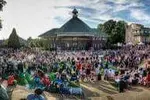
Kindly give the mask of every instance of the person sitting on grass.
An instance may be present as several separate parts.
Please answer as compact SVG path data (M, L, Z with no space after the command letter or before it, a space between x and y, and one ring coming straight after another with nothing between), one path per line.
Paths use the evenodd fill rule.
M34 94L30 94L27 96L27 100L46 100L44 96L42 96L43 91L42 90L38 88L39 89L36 89Z
M78 80L77 76L74 72L71 77L70 81L78 81Z
M147 76L146 76L144 81L144 85L149 85L150 83L150 72L148 72Z
M1 79L0 82L1 83L0 88L0 100L9 100L9 97L7 93L7 88L8 84L6 80Z
M9 76L7 82L8 80L8 85L11 86L18 84L17 83L16 79L15 81L15 76L13 75L11 75Z

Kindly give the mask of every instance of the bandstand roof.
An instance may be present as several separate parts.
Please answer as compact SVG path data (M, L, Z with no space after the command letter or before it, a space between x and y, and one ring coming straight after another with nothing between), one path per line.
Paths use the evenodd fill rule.
M60 32L92 32L92 29L85 23L77 17L74 17L72 18L59 29Z
M97 33L99 32L95 29L91 28L85 23L80 19L78 17L78 12L75 8L72 12L73 13L73 17L67 22L59 28L55 28L48 31L38 36L41 37L46 37L61 36L101 36Z
M57 36L57 34L56 34L59 29L60 28L54 28L38 36L41 37L46 37L53 36Z

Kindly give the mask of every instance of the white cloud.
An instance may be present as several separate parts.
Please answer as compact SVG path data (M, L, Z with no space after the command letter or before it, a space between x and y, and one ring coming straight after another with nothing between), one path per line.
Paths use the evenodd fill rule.
M106 21L110 19L114 19L118 20L122 19L118 17L113 17L113 13L117 13L118 11L127 10L131 7L134 7L143 6L142 3L137 2L140 0L11 0L7 0L7 4L4 8L4 12L1 12L1 16L4 21L3 22L3 28L1 32L0 30L0 39L4 38L8 38L11 32L13 27L15 27L16 28L19 35L20 36L24 38L28 38L29 36L36 37L42 33L52 28L61 26L59 22L54 18L59 17L61 17L63 23L64 23L69 20L72 16L68 13L72 11L72 10L68 8L64 8L67 6L79 6L87 8L95 9L96 12L91 14L91 13L87 11L85 12L80 12L83 10L79 9L79 16L84 20L88 20L95 23L99 21L93 20L96 19L102 20ZM143 12L138 11L134 12L135 11L131 11L131 15L137 19L140 20L145 17L147 20L150 17ZM106 1L110 1L116 4L115 5L115 6L107 4ZM85 18L84 14L80 16L80 13L85 13L90 16ZM64 6L61 8L56 8L59 6ZM129 3L128 5L124 5L122 4L126 4ZM141 15L146 15L142 17Z
M123 4L132 3L139 2L139 0L106 0L112 2L116 4Z
M42 33L52 28L56 27L60 27L59 23L58 23L53 19L57 16L60 16L65 19L67 20L70 16L68 13L69 13L69 10L64 8L60 9L55 9L55 6L59 5L62 6L74 5L78 4L74 2L70 2L70 0L38 0L38 3L37 0L9 0L11 1L7 1L7 5L4 7L4 11L1 14L3 20L3 28L0 33L0 38L8 38L11 32L13 27L15 27L19 36L26 38L30 37L28 36L36 37Z
M130 10L131 14L130 12L131 17L132 17L137 20L140 21L150 21L150 16L147 14L146 13L144 10L137 9L134 9Z
M127 5L124 5L120 4L116 5L113 9L113 12L117 12L125 10L129 10L130 8L139 7L143 7L144 5L142 3L134 2Z

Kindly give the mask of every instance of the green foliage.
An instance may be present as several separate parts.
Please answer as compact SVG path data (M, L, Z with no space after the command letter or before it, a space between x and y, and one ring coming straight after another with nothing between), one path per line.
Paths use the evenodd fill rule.
M113 34L112 33L112 31L115 27L116 23L117 22L113 20L109 20L103 24L102 31L109 35Z
M7 2L3 0L0 0L0 11L4 10L3 9L3 7Z
M50 50L50 41L48 40L44 40L43 44L43 48L46 50Z
M27 43L30 43L32 41L32 37L30 37L27 39Z
M3 9L3 7L6 3L6 1L2 0L0 0L0 11L4 10ZM2 28L2 20L0 18L0 28Z
M48 39L32 39L30 36L27 40L29 48L30 47L36 47L41 48L45 50L50 50L50 44L49 46L50 42Z
M19 38L16 32L16 29L14 27L13 30L9 37L8 42L8 47L13 48L15 49L20 48L21 45L20 44Z
M125 29L126 23L123 21L118 21L115 26L115 27L112 31L111 38L111 40L112 38L111 43L115 44L118 43L124 43L125 39Z
M109 36L108 39L107 43L109 43L107 45L120 43L124 43L125 39L125 30L126 22L122 21L118 21L118 22L113 20L109 20L103 24L99 24L98 26L98 30L100 30L105 33Z
M103 24L99 24L97 28L99 33L100 32L101 32L102 29L103 31Z

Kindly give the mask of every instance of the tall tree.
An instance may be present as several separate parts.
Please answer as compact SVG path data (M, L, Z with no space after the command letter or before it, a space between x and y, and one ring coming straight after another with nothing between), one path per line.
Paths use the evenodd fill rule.
M20 48L21 45L20 44L19 37L18 36L15 28L13 28L12 32L9 37L8 42L8 47L13 48L15 49Z
M0 11L4 10L3 9L3 7L6 3L6 1L4 0L0 0Z
M114 44L119 43L124 43L125 39L125 27L127 23L123 21L118 21L115 26L116 27L112 30L112 34L111 37L112 41L110 41Z
M107 21L103 24L99 24L98 26L98 30L100 30L105 33L109 36L108 39L107 43L108 41L108 44L115 44L119 42L122 43L124 43L125 39L125 30L126 22L122 21L118 21L118 22L113 20L109 20Z
M101 32L103 29L103 24L99 24L97 28L98 32Z
M0 0L0 11L4 10L3 9L3 7L6 3L6 1L2 0ZM2 21L0 17L0 30L2 27Z
M107 21L103 24L102 31L109 35L113 34L112 33L112 31L115 27L116 23L117 22L113 20L109 20Z

